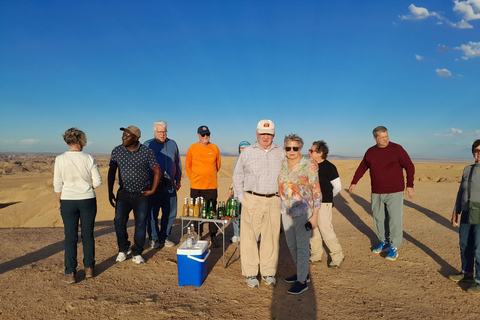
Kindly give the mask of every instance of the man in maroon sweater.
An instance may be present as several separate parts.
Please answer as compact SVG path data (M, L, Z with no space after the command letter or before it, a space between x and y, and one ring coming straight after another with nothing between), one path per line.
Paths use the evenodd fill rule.
M376 145L369 148L365 154L363 159L356 171L348 191L353 195L353 190L360 179L369 168L370 170L372 193L371 198L374 223L377 236L381 243L371 251L375 253L383 252L388 250L386 258L393 261L398 258L398 247L401 245L403 237L402 219L403 213L403 202L405 187L405 182L403 174L403 169L405 169L407 178L406 191L409 197L413 199L414 193L413 184L415 169L413 164L408 154L400 145L389 141L388 130L383 126L378 126L373 131L374 138Z

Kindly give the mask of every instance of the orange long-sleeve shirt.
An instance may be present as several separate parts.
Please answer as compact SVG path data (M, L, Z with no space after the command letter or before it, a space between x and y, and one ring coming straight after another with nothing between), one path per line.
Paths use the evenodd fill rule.
M187 152L185 165L187 174L190 180L190 187L193 189L217 189L218 186L217 181L217 173L221 165L221 159L220 152L217 146L211 143L205 146L204 146L197 142L189 147Z

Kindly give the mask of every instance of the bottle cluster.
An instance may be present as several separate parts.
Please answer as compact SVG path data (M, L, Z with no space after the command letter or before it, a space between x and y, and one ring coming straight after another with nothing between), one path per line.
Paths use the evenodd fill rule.
M206 204L203 198L199 197L194 200L193 198L190 198L190 204L188 197L185 200L183 207L183 217L191 217L209 219L219 219L230 220L234 218L238 217L238 204L237 200L233 199L228 199L227 202L223 201L218 201L218 207L214 207L213 200L211 200Z

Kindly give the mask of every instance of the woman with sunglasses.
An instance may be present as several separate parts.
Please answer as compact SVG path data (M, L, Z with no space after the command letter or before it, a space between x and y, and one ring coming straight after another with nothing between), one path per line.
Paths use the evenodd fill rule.
M284 138L284 145L286 153L286 158L278 178L279 188L279 192L282 202L282 221L288 246L296 267L297 273L294 275L285 279L286 283L293 283L292 287L287 292L291 294L299 294L309 289L306 282L310 282L309 274L309 244L312 229L317 227L317 216L321 204L322 196L317 173L310 168L310 161L303 157L301 153L304 144L302 138L295 134L290 134Z

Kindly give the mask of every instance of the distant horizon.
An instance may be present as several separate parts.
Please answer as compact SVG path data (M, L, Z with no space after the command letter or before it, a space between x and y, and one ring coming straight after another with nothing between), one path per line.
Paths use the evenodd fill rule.
M480 3L468 0L442 1L427 0L367 1L345 0L341 2L309 0L287 1L154 1L78 1L44 0L40 1L0 1L0 108L3 122L0 128L0 151L24 152L63 151L65 146L61 134L68 128L77 127L85 132L88 138L87 152L106 153L122 142L120 128L135 124L142 132L141 143L153 137L153 122L160 120L168 121L168 137L176 141L182 154L197 140L197 127L207 125L212 133L211 140L225 154L236 154L240 140L255 141L256 123L266 118L275 124L275 143L281 144L285 135L296 132L307 144L322 139L329 143L330 153L343 157L361 157L373 143L372 130L380 124L388 128L391 141L400 144L413 159L469 159L472 141L480 138L480 130L476 116L480 99Z

